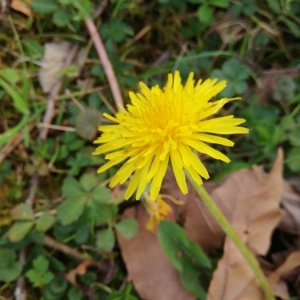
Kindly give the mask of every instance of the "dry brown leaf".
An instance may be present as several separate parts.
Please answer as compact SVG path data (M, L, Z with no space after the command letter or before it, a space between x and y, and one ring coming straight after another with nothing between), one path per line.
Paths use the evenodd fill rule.
M218 32L224 44L226 45L235 41L239 40L245 36L245 31L247 28L247 23L246 21L242 19L234 18L233 17L230 13L226 13L220 12L217 16L217 22L216 22L211 26L211 30L214 30Z
M87 269L90 265L94 264L94 260L92 259L88 259L83 261L82 261L77 267L69 271L65 276L65 277L69 282L75 286L78 286L76 279L76 276L79 275L83 275L86 273Z
M190 201L198 196L196 192L193 188L191 184L187 181L188 189L188 194L184 195L179 188L176 181L173 171L169 167L165 176L160 193L163 194L169 195L175 198L176 200L184 202L186 204ZM187 209L187 205L175 205L173 203L169 203L172 207L173 212L175 216L175 220L183 225L186 219ZM217 187L221 185L223 181L216 182L205 182L204 185L205 189L210 193ZM196 218L199 218L199 213L196 209Z
M33 17L34 15L34 14L30 8L29 5L31 1L32 0L12 0L10 5L12 9L13 9L22 13L30 17Z
M146 224L150 218L142 206L128 208L123 215L125 218L132 217L136 218L139 223L139 230L137 235L133 240L128 240L118 234L117 236L123 258L126 264L128 273L128 280L133 282L134 285L140 296L146 300L192 300L196 298L186 291L180 283L177 270L172 266L167 257L163 252L159 244L156 234L146 230Z
M265 255L270 245L270 239L272 232L280 220L281 216L279 205L282 192L282 171L283 153L280 149L272 171L267 176L259 169L254 169L254 171L240 171L234 174L219 188L213 192L225 201L231 197L235 198L234 209L232 213L231 220L232 225L243 241L255 254ZM208 300L253 300L263 300L264 296L257 282L254 274L245 260L231 240L227 236L223 256L218 264L209 287L208 296Z
M41 68L39 72L39 81L44 92L48 93L56 82L59 72L63 71L66 59L70 53L70 51L72 44L66 41L62 41L58 42L48 43L43 47L45 48L44 55Z
M235 212L235 227L242 226L247 223L247 245L257 254L263 255L269 247L270 241L269 233L273 230L280 220L281 214L279 208L280 197L282 188L282 177L281 173L282 165L282 152L280 151L273 169L269 175L265 175L260 167L254 167L253 170L241 170L231 174L225 182L210 193L212 197L223 213L232 224L232 216ZM205 251L209 251L223 243L225 236L224 232L209 212L205 205L196 195L192 195L187 203L187 212L185 226L188 235L190 239L200 244Z
M226 239L224 250L224 254L222 258L218 263L218 266L214 274L208 290L207 300L263 300L264 296L249 265L245 262L244 258L234 244L228 239Z
M272 287L274 294L282 299L289 299L289 296L287 287L284 281L282 281L282 277L283 277L291 271L297 267L300 266L300 251L296 252L294 252L290 254L286 260L281 266L268 276L268 280L270 284Z
M296 193L292 187L289 182L285 182L284 186L284 190L281 201L282 205L283 216L279 226L281 229L297 233L300 233L300 195Z
M278 79L283 76L287 76L293 79L299 75L299 70L296 68L291 68L281 69L276 66L278 65L274 65L270 70L266 70L262 72L258 78L258 83L256 88L255 93L258 94L260 101L261 104L268 104L273 97L273 93L278 89Z

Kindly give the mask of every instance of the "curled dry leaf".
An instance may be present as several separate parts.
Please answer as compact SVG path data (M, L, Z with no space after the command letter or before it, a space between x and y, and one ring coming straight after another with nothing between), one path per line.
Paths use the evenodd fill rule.
M219 188L214 191L214 194L223 199L224 202L232 197L236 199L231 217L231 224L244 242L255 254L265 255L269 247L271 235L274 229L280 220L281 216L279 205L281 197L283 180L282 177L282 169L283 153L280 149L272 171L266 176L261 170L247 171L248 170L240 171L230 176L226 182ZM257 282L254 274L232 241L227 236L223 256L218 264L209 287L208 296L208 300L217 300L221 299L226 300L263 300L264 296Z
M297 193L295 191L289 182L285 182L284 185L284 189L281 202L282 206L283 216L281 221L279 225L280 228L287 231L295 233L300 233L300 195Z
M223 13L218 13L217 22L214 24L212 24L211 28L218 32L224 44L226 45L235 41L239 40L245 36L245 31L247 27L247 23L245 20L236 18L234 19L232 15L225 13L221 12Z
M92 259L88 259L83 261L82 261L77 267L69 271L65 276L65 277L69 282L75 286L78 286L76 279L76 276L79 275L83 275L86 273L87 269L90 265L94 264L94 260Z
M281 216L279 205L282 189L283 182L281 173L282 167L282 151L279 151L277 160L271 173L267 175L258 167L254 167L253 170L241 170L231 174L225 182L210 193L216 203L230 222L236 227L247 225L245 229L247 234L247 245L257 254L264 255L269 248L270 240L270 234L280 220ZM187 203L187 212L185 226L190 239L200 244L204 250L208 251L218 246L221 246L226 235L199 198L193 195Z
M268 280L269 282L272 287L274 294L284 300L289 299L289 296L287 287L285 283L282 279L286 275L294 269L300 266L300 251L298 251L290 254L286 260L281 266L268 276Z
M148 300L183 300L194 300L195 297L186 291L182 286L180 282L177 270L172 266L167 257L163 252L159 244L156 234L146 230L146 225L148 221L149 217L143 207L139 205L139 206L130 208L125 211L123 215L124 218L136 218L139 223L139 230L137 236L131 240L127 240L119 234L117 236L123 258L126 264L128 273L128 280L133 282L136 289L142 298Z
M22 13L30 17L33 17L34 15L32 11L29 6L31 0L12 0L10 5L12 9L13 9Z
M49 92L55 83L58 77L58 73L62 71L65 63L66 59L70 53L71 43L64 41L57 42L49 43L45 44L44 49L44 55L42 63L42 67L39 73L39 80L42 88L45 93Z

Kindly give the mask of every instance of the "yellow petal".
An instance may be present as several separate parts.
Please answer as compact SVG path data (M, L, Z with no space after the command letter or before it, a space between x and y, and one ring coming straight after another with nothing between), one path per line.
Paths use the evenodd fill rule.
M159 193L161 187L162 181L167 169L169 159L169 155L167 155L165 159L162 161L160 161L158 170L154 176L152 182L151 181L150 194L150 198L154 201L157 197Z
M178 185L183 194L187 194L188 190L187 189L186 181L184 172L182 168L178 166L178 160L177 162L178 157L174 157L174 151L173 151L169 154L171 154L171 159L173 171ZM179 157L179 154L178 155Z

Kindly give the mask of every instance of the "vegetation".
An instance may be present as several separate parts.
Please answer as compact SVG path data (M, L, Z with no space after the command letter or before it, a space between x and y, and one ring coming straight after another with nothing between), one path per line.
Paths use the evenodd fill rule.
M229 102L218 115L234 115L245 119L249 134L229 137L237 144L232 148L216 146L232 160L229 164L200 155L211 176L207 189L243 240L258 259L277 298L291 300L300 297L299 283L300 181L300 79L299 72L300 2L295 0L131 0L92 1L88 0L34 0L26 2L13 0L10 7L3 5L0 22L0 279L0 296L10 300L13 295L24 294L27 299L88 299L121 300L152 299L156 300L181 299L248 299L246 289L236 298L229 292L237 289L233 279L238 277L245 286L256 286L254 277L238 270L236 277L231 272L229 253L233 253L232 246L211 218L205 214L205 208L195 204L196 194L192 192L185 196L179 191L173 176L166 175L159 201L151 202L145 194L140 201L124 200L126 184L109 189L108 182L118 169L117 165L98 175L96 170L105 163L104 155L91 155L96 147L93 142L99 135L98 126L109 122L102 114L114 114L119 108L116 93L107 77L105 62L99 53L94 37L101 37L116 77L123 101L129 103L128 91L138 92L138 82L142 81L149 86L164 86L168 73L179 70L184 82L192 71L197 79L215 78L227 81L227 87L216 97L242 97L242 101ZM223 285L228 294L210 292ZM91 24L96 24L97 32L93 34ZM228 270L220 277L220 267ZM284 151L284 160L280 155L279 147Z

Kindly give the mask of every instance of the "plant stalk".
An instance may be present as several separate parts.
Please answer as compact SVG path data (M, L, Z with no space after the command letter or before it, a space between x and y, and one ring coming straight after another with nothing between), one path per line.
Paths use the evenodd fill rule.
M219 224L228 237L232 240L249 265L252 269L264 292L267 300L275 300L272 290L255 257L243 242L238 235L231 225L222 212L215 203L211 197L202 185L198 185L193 179L187 171L186 173L187 177L193 186L199 196L205 204L208 209L215 219Z

